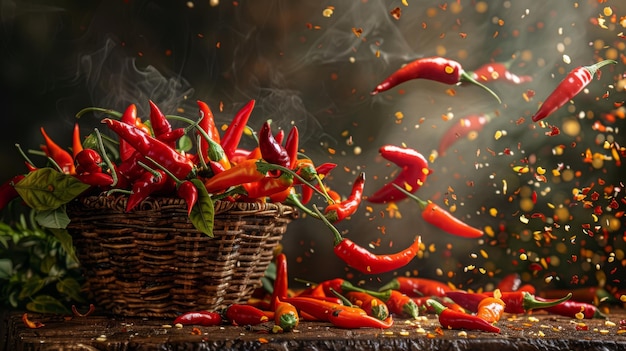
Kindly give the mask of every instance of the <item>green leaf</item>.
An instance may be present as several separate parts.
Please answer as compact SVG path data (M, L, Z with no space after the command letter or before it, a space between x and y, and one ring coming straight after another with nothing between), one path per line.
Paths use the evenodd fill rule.
M198 190L198 199L190 214L190 219L195 228L208 236L213 237L214 213L215 211L213 202L202 181L196 178L191 180Z
M24 284L22 288L18 297L21 300L34 296L37 292L41 290L46 284L46 280L42 279L38 276L34 275L29 278Z
M76 255L72 237L66 229L60 229L50 228L49 232L50 231L59 242L68 257L75 262L79 261Z
M0 279L8 280L12 275L13 273L13 265L12 260L7 258L8 259L0 259Z
M80 293L81 289L81 285L74 278L68 277L63 279L56 284L57 291L62 294L67 296L73 300L79 302L84 302L84 299Z
M43 211L38 211L35 216L35 218L38 224L44 227L53 228L66 228L71 221L65 210L64 206L55 209Z
M43 273L50 276L52 268L54 267L57 262L57 257L48 255L42 258L39 269Z
M83 183L74 177L57 171L51 168L42 168L31 172L23 179L14 186L17 192L28 206L38 211L42 211L53 210L70 201L89 188L89 185Z
M30 302L26 306L27 310L34 312L40 313L61 314L70 314L71 312L58 300L51 296L47 295L40 295L35 298Z
M183 135L178 141L177 149L181 151L187 152L191 150L193 146L192 139L187 135Z

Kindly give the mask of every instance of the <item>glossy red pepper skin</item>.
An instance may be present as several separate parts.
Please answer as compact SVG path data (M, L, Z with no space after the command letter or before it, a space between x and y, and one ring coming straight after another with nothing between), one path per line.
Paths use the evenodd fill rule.
M153 132L156 139L163 141L163 136L166 135L172 131L172 127L170 123L166 117L155 103L151 100L149 100L150 109L150 113L149 117ZM171 142L166 142L170 147L174 148L176 144Z
M267 176L253 183L246 183L242 184L249 198L254 199L262 199L285 191L293 185L293 175L289 173L281 173L278 177Z
M178 196L184 199L187 205L187 210L188 208L187 214L190 215L192 210L198 199L198 190L193 182L189 181L190 180L185 180L180 183L177 187L176 191Z
M146 172L133 182L131 193L127 201L126 212L132 211L135 207L149 196L165 188L170 180L166 173L161 170L155 170L155 173L151 172Z
M259 146L262 157L266 162L286 167L290 167L291 161L287 151L274 137L272 133L270 124L266 121L262 126L258 134Z
M521 286L522 282L520 274L516 273L511 273L504 276L498 283L496 288L503 292L517 291Z
M486 83L490 82L501 81L517 85L527 83L533 80L532 76L525 75L519 76L509 71L509 66L507 63L497 62L489 63L483 65L471 72L473 78L478 81Z
M444 155L450 147L459 140L473 132L480 132L491 119L490 115L480 114L478 115L470 115L462 118L458 123L454 123L450 128L448 128L440 140L438 150L439 155Z
M83 173L78 173L73 176L82 182L92 186L103 187L107 187L113 185L113 180L112 176L107 173L97 172L92 173L90 172L81 172Z
M559 299L547 300L540 301L536 299L534 295L524 291L517 291L515 292L502 292L501 300L505 303L505 308L503 312L515 314L522 314L534 309L545 308L557 305L571 299L571 294L565 296ZM483 299L490 296L492 294L484 293L470 293L458 290L460 291L448 291L445 296L451 299L467 310L473 312L478 312L478 306Z
M274 283L272 295L271 304L272 309L275 309L276 306L274 305L278 299L283 300L288 297L288 275L287 258L284 253L281 253L276 256L275 260L276 272L276 277Z
M40 129L45 141L45 147L43 149L47 156L53 159L61 169L62 173L69 174L75 174L75 169L73 156L67 151L62 148L51 139L45 131L42 126Z
M236 114L221 138L221 144L228 159L232 159L238 146L249 119L250 116L255 105L255 100L250 100L247 104L242 107Z
M589 303L574 301L569 300L561 303L554 306L542 308L539 308L546 311L549 313L556 314L562 316L566 316L572 318L577 318L580 312L585 319L607 319L608 317L602 313L600 311L597 306ZM536 298L540 301L549 301L549 300L538 297Z
M453 290L449 285L439 281L427 278L411 277L396 277L380 288L380 291L391 290L396 290L411 297L432 296L443 297L448 292Z
M209 193L214 193L224 191L231 187L253 182L259 181L265 177L264 173L258 171L257 166L257 160L252 159L246 160L210 178L205 181L205 187Z
M434 300L428 300L428 304L433 307L438 316L438 319L442 327L449 329L456 329L477 330L495 333L500 333L500 329L492 324L476 316L452 310L442 305L438 302Z
M562 80L548 97L544 101L536 113L532 116L532 120L536 122L545 118L560 108L564 105L579 93L590 83L594 76L601 67L610 64L617 64L617 62L613 60L605 60L589 66L581 66L576 68L569 72L567 76Z
M123 113L121 118L121 122L126 123L130 125L136 126L137 120L137 109L135 104L130 104ZM123 162L129 159L133 154L136 150L125 140L121 138L119 140L119 146L120 160Z
M335 223L339 222L348 217L352 216L357 210L361 202L365 181L365 173L361 172L353 184L350 196L346 200L329 205L326 207L324 212L326 217L330 222Z
M194 163L183 155L179 153L173 148L159 140L148 135L134 126L118 121L107 118L101 120L121 138L125 140L143 156L150 158L173 174L177 179L184 180L194 175L195 171L195 167Z
M403 192L410 198L416 202L420 208L422 217L427 223L431 224L448 233L459 237L468 238L478 238L484 235L484 231L469 225L455 217L449 212L431 201L425 201L401 188L397 188L398 190Z
M290 303L296 307L298 311L302 311L312 316L317 320L322 321L329 321L330 315L334 310L343 310L364 315L366 315L365 311L359 308L347 306L313 297L301 296L294 297L290 297L284 300L285 301Z
M288 156L290 160L289 169L294 170L298 160L299 140L299 131L297 127L293 126L287 136L285 143L285 148L287 152Z
M193 311L191 312L187 312L179 316L174 320L173 324L189 325L212 326L216 326L222 324L222 318L220 314L216 312L208 311Z
M232 324L241 326L250 325L257 325L269 321L268 316L260 309L250 305L244 304L233 304L228 306L225 312L225 316L228 321Z
M406 266L418 253L421 241L419 237L407 248L394 254L378 255L371 253L368 249L358 245L352 241L344 238L334 246L334 253L349 266L365 274L379 274L389 272Z
M102 171L101 165L103 161L101 156L96 150L89 148L82 150L76 154L74 158L75 164L75 169L78 174L85 172L96 173Z
M197 103L199 107L199 116L200 118L199 125L207 134L212 140L219 144L221 143L221 139L218 128L215 123L215 118L212 111L209 106L205 102L198 100ZM204 142L201 139L201 145L204 151L208 146L205 139Z
M335 327L349 329L365 328L386 329L390 328L393 324L393 319L390 315L386 320L381 320L371 316L343 310L334 310L331 314L330 312L328 319Z
M464 82L468 82L481 87L487 91L500 102L499 97L491 90L475 80L468 72L465 72L460 63L453 60L441 57L428 57L415 60L405 65L393 73L376 86L370 95L375 95L379 93L390 89L404 82L415 79L424 79L431 80L450 85L455 85Z
M415 150L410 148L404 148L392 145L384 145L379 150L382 157L394 163L401 168L400 172L394 179L383 186L373 194L367 197L368 202L379 203L398 201L406 198L406 195L397 189L394 184L406 189L408 188L410 192L415 192L423 185L430 171L428 167L428 162L424 156Z

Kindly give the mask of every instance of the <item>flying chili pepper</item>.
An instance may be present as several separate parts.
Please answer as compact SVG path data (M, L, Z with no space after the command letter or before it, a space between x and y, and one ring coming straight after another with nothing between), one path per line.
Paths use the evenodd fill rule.
M450 234L465 238L479 238L484 234L482 230L471 226L459 220L450 213L433 202L429 201L425 201L401 188L396 186L401 191L416 202L417 202L422 211L422 218L427 222L445 231Z
M500 333L500 328L499 328L477 316L455 311L447 307L436 301L431 299L427 303L434 308L435 312L438 316L439 323L445 328L452 329L457 329L478 330L487 332Z
M404 148L392 145L384 145L379 150L382 157L394 163L401 168L400 172L393 180L386 184L373 194L367 197L368 202L379 203L402 200L407 197L401 191L397 190L394 184L405 188L409 188L411 192L417 191L424 183L430 171L428 167L428 162L424 156L415 150L410 148Z
M364 187L365 179L365 173L361 172L353 184L350 196L346 200L329 205L326 207L324 212L326 217L330 222L335 223L339 222L348 217L354 214L360 205Z
M377 255L362 247L350 240L342 237L338 230L324 217L316 206L313 206L317 214L331 230L335 236L334 245L334 253L349 266L365 274L378 274L388 272L402 267L409 263L418 253L421 242L419 235L408 248L394 254L382 255Z
M467 72L462 68L461 64L453 60L441 57L429 57L415 60L405 65L393 73L380 83L370 94L375 95L379 93L390 89L409 80L418 79L427 79L450 85L454 85L466 82L479 86L488 92L501 103L501 101L497 94L487 87L477 81Z
M480 114L477 115L470 115L462 118L456 123L446 130L439 143L438 152L440 155L444 155L451 145L452 145L462 138L473 132L480 132L488 122L492 119L492 115Z
M400 276L393 279L389 282L381 287L378 291L397 290L411 297L430 296L435 296L440 297L445 296L446 292L453 290L449 285L439 281L427 278L413 277L404 277Z
M591 81L598 70L603 67L609 64L617 64L617 61L611 60L604 60L589 66L581 66L576 68L569 72L567 76L562 80L554 90L544 101L536 113L532 116L532 120L535 122L545 118L557 110L564 105L585 88Z
M385 329L390 328L393 324L393 319L390 315L385 321L367 315L338 309L329 314L328 319L335 327L350 329L363 328L370 328Z
M222 318L220 314L216 312L210 311L190 311L192 312L187 312L175 318L173 324L189 325L212 326L216 326L222 324Z
M493 63L488 63L481 66L475 70L470 72L476 81L488 83L486 82L502 81L518 85L519 84L527 83L533 80L532 76L525 75L519 76L509 71L510 62L491 62Z

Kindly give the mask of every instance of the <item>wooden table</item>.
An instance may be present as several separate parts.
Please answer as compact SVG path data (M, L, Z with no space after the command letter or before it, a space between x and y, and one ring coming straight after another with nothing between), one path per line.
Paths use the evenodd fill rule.
M31 320L39 320L46 325L40 329L28 329L21 320L22 313L5 311L0 338L0 347L4 346L3 350L21 351L28 350L206 350L290 350L294 349L317 350L471 350L478 349L488 351L523 350L626 350L626 331L620 331L620 321L626 319L626 312L621 310L611 313L608 321L598 319L582 321L589 330L577 330L578 321L569 318L539 313L515 316L509 315L498 323L502 331L500 335L473 331L441 330L435 315L427 315L418 320L396 319L393 328L385 330L367 329L352 330L338 329L327 323L315 322L302 322L294 332L271 334L272 322L253 327L243 326L198 327L199 335L195 335L193 326L176 327L171 325L172 320L99 316L64 318L57 316L41 316L30 314Z

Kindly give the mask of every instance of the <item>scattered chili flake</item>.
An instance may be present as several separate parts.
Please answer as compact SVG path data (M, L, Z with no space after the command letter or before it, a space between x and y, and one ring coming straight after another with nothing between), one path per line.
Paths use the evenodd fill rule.
M202 333L200 329L196 327L193 327L192 332L191 330L191 335L201 335Z
M401 16L401 9L399 7L395 7L397 8L392 9L390 13L393 18L397 20L399 20Z
M44 324L38 321L32 321L28 318L28 314L26 313L24 313L22 317L22 320L26 327L27 326L28 328L35 329L40 328L44 326Z

